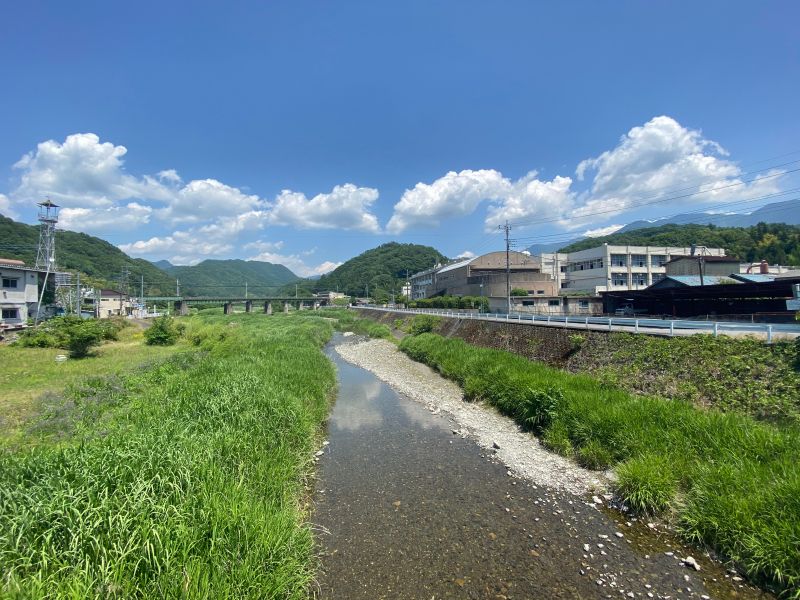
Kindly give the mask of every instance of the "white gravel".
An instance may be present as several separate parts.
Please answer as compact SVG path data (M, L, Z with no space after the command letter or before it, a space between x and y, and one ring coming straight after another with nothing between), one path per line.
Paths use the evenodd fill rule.
M386 340L368 340L338 344L335 348L343 359L369 371L403 395L426 406L434 415L445 413L459 425L454 430L463 437L469 437L497 456L509 469L512 475L526 479L537 485L541 485L578 495L606 490L608 482L608 474L586 470L567 459L545 450L535 436L521 430L511 419L500 414L492 407L481 403L466 402L458 385L444 378L425 365L413 361Z

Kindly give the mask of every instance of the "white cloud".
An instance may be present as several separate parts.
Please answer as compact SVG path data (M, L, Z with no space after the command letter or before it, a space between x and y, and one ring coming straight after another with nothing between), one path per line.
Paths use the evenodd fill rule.
M240 190L213 179L191 181L180 189L174 192L168 203L168 207L158 212L159 216L172 223L187 222L198 222L216 218L233 216L267 207L265 203L256 195L243 194Z
M287 255L267 251L251 257L246 260L253 260L274 263L283 265L299 276L306 277L325 274L333 270L343 263L339 262L325 261L316 265L308 265L301 255L295 254Z
M9 218L16 219L18 215L15 210L11 206L11 202L9 198L3 194L0 194L0 214Z
M19 185L11 195L17 202L39 202L46 196L64 207L107 207L120 200L137 199L168 200L171 195L170 190L151 177L137 178L127 174L123 168L123 158L127 152L126 147L106 142L101 143L98 136L93 133L80 133L67 136L63 144L50 140L38 144L36 151L25 154L13 167L21 172Z
M460 259L470 259L475 257L477 255L473 252L468 250L466 250L456 256L455 258Z
M262 240L256 240L258 241L251 242L244 245L243 248L247 250L253 250L261 252L269 252L281 249L284 245L284 241L279 241L273 242Z
M459 173L452 171L430 184L419 182L411 189L405 191L400 200L394 207L394 213L387 225L387 232L396 234L414 226L436 226L440 224L441 219L465 216L471 214L483 200L499 200L507 193L510 183L501 173L495 170L464 170Z
M588 237L600 237L612 234L624 227L624 224L615 224L594 229L587 230L583 232L583 236Z
M308 200L303 193L284 189L278 196L269 214L270 224L292 226L303 229L336 229L359 230L378 234L380 230L377 218L368 211L378 197L378 189L359 187L349 183L334 187L330 193L317 195Z
M142 240L127 244L122 244L118 247L124 252L133 256L141 257L160 258L167 256L169 261L175 264L194 264L208 257L220 258L230 256L234 249L233 245L225 241L214 240L194 231L175 231L171 235L160 237L155 236L146 240Z
M615 148L581 162L576 169L577 179L582 180L590 173L594 173L590 189L582 199L586 201L573 215L577 218L597 213L616 214L653 200L671 198L670 202L692 204L750 198L774 192L778 189L777 178L761 179L742 185L741 170L734 162L727 159L728 154L718 143L704 138L700 131L686 128L669 116L658 116L641 126L635 127L623 136Z
M106 208L63 208L59 215L59 226L66 229L88 233L100 233L110 231L128 231L149 223L152 212L151 208L135 202L131 202L123 206L114 206Z
M574 207L575 195L571 190L572 179L568 177L556 176L552 181L543 181L538 178L535 171L513 183L500 204L494 204L489 207L485 223L487 230L495 229L501 225L507 220L516 223L518 228L525 225L526 220L545 218L562 218Z

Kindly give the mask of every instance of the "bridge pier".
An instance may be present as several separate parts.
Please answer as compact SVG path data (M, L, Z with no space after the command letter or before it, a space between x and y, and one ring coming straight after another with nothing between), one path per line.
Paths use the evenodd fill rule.
M231 302L225 302L223 305L223 311L225 315L229 315L233 314L233 303Z
M288 302L284 302L283 311L286 315L287 314L289 313L289 304Z
M248 300L245 303L245 312L248 313L252 313L252 301Z
M184 299L179 301L175 301L173 305L174 310L174 314L180 316L185 316L189 314L188 308L188 304Z
M264 304L264 313L267 315L271 315L273 314L273 310L272 303L268 301L267 300Z

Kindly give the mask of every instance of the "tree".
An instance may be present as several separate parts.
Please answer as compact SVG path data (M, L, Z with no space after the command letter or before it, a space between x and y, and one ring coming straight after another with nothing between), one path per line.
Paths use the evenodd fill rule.
M520 288L513 288L509 294L513 297L517 297L528 296L528 294L527 290Z
M172 317L165 315L155 319L150 327L144 333L145 341L147 345L173 345L177 340L180 334L180 330L176 326Z

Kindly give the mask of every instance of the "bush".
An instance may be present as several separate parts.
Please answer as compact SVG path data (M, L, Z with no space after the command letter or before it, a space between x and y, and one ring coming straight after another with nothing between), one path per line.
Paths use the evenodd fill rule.
M676 492L677 484L670 462L665 457L651 453L646 453L629 460L619 465L616 470L618 477L616 489L623 502L639 513L656 514L668 508Z
M413 317L410 327L409 332L412 335L418 335L422 333L431 332L441 323L441 319L433 315L420 314Z
M177 340L180 335L180 331L176 325L173 318L167 315L155 319L152 324L144 333L145 343L149 345L173 345Z
M88 355L92 347L98 345L104 340L117 340L119 331L124 325L111 320L83 319L74 315L60 316L43 323L38 327L25 330L15 344L23 347L62 348L70 351L70 356L74 358L80 358Z
M527 290L520 288L515 288L511 289L510 294L513 297L525 297L529 295Z

